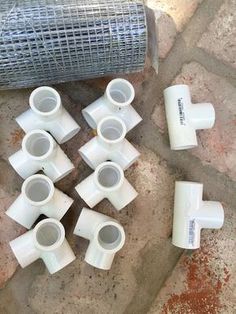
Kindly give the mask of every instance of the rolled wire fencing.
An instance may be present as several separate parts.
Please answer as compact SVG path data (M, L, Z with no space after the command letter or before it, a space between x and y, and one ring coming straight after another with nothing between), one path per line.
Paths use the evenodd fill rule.
M111 74L128 73L142 70L145 62L147 31L145 13L143 2L139 0L37 0L0 0L0 89L25 87L46 84L98 77Z

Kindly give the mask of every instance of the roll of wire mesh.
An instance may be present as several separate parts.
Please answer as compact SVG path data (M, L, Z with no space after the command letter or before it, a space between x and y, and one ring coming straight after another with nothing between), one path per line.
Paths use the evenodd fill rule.
M145 60L147 29L143 2L139 0L22 0L15 1L11 0L0 0L0 89L24 87L98 77L111 74L136 72L143 68Z

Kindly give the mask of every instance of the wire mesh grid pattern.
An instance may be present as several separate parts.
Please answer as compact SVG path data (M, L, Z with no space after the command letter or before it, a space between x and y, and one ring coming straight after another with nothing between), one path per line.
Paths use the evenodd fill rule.
M136 72L142 69L145 61L147 29L143 2L139 0L61 0L24 0L12 1L0 0L0 89L31 86L97 77L111 74Z

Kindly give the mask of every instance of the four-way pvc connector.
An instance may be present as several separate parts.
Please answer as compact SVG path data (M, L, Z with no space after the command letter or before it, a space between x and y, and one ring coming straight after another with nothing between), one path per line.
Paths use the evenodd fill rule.
M76 190L80 196L87 204L91 209L105 198L107 198L117 210L120 210L126 206L135 199L138 194L136 191L124 176L124 173L121 167L117 164L113 162L108 161L103 163L96 167L95 171L75 187Z
M89 264L97 268L108 270L110 269L116 252L118 252L123 246L125 242L125 233L123 228L116 220L109 217L105 215L86 208L83 208L76 225L73 233L90 241L85 257L85 261Z
M97 131L97 136L96 136L79 149L79 152L84 161L93 169L94 169L98 166L103 162L107 160L111 160L115 162L120 165L123 170L125 170L131 166L138 158L140 154L134 146L125 138L126 132L126 126L122 119L118 117L114 116L108 116L100 120L98 124Z
M20 150L8 158L9 162L20 176L25 179L20 194L6 212L8 216L29 230L42 213L50 218L41 220L34 228L9 243L21 267L25 267L41 257L51 274L55 273L73 261L75 256L65 237L65 230L60 221L72 204L73 200L55 187L53 183L63 178L73 170L74 166L53 138L60 144L70 139L80 130L79 126L61 104L61 98L57 91L50 87L43 86L34 90L31 95L29 102L31 108L15 119L26 133ZM122 209L136 198L137 193L124 176L124 171L136 161L140 154L125 138L127 132L137 125L142 120L131 104L134 98L134 88L129 82L123 79L114 79L109 83L103 96L81 111L90 126L97 129L97 136L80 148L79 152L83 159L94 171L91 175L78 184L75 188L82 199L92 208L106 197L118 211ZM202 228L221 228L224 220L224 211L220 202L202 201L203 189L203 184L193 182L177 181L175 187L175 193L172 244L187 249L195 249L200 247L200 233ZM214 125L215 117L214 107L210 103L192 104L188 85L177 85L167 88L164 92L165 105L171 149L187 149L197 146L196 130L210 128ZM89 264L100 269L110 270L115 255L123 246L125 242L125 233L123 228L115 219L89 209L83 208L74 230L75 234L90 241L85 256L85 261ZM43 171L46 175L34 174L39 171Z
M41 129L50 132L59 144L66 142L79 132L80 127L77 123L65 109L61 103L61 98L58 92L54 88L43 86L36 89L31 93L29 100L30 108L16 118L17 122L24 131L27 132L37 129Z
M9 161L12 166L15 170L21 177L25 179L30 176L41 170L54 182L58 181L70 173L74 168L73 164L53 138L49 133L43 130L34 130L27 133L24 137L22 143L22 148L18 151L9 157Z
M52 180L48 177L40 174L36 174L29 177L25 180L23 184L21 189L21 193L14 202L8 209L6 212L7 215L20 224L26 228L30 229L39 216L42 214L54 219L61 220L68 210L73 203L73 199L54 187Z
M10 246L18 261L22 268L24 268L40 258L43 260L50 274L52 274L60 270L75 260L75 256L67 241L65 237L65 230L62 224L57 220L52 218L48 218L41 221L34 227L34 229L29 231L15 239L10 242Z
M140 116L132 106L131 104L133 101L135 96L135 92L133 87L131 83L124 79L118 78L111 81L107 86L105 94L81 111L85 119L91 128L96 129L98 124L100 120L107 116L113 115L121 118L124 122L126 126L127 132L134 128L138 124L143 120Z

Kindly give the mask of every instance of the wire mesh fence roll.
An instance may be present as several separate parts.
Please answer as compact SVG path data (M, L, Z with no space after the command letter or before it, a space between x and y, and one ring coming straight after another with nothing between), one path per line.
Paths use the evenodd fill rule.
M142 70L145 61L147 29L144 6L141 0L42 0L0 0L0 89L24 87L98 77L111 74L136 72Z

